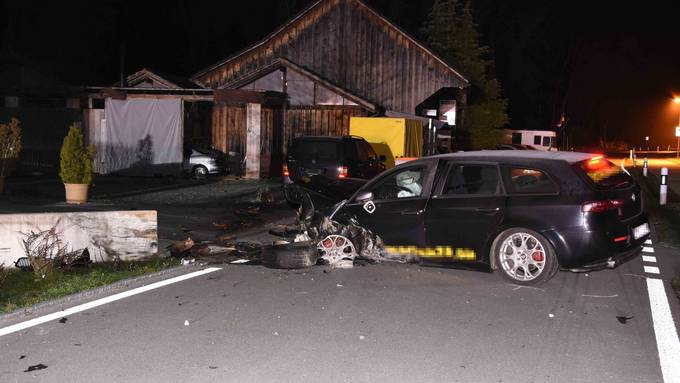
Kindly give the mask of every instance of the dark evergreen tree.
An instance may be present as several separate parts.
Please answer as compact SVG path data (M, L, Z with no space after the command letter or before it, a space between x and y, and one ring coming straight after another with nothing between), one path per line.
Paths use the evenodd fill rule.
M462 3L457 0L435 0L430 14L425 26L425 31L428 43L432 49L468 79L470 86L463 124L463 129L469 132L472 149L492 148L501 141L502 133L499 129L508 123L507 108L507 100L501 97L501 89L497 80L489 75L490 62L488 58L488 48L480 44L480 38L474 23L469 0Z

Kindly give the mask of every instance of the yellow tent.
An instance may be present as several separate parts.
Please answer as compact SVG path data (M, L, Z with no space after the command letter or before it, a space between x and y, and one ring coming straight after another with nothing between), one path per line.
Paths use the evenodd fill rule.
M350 117L350 135L363 137L366 141L370 143L378 155L384 155L386 159L385 165L389 168L395 166L395 161L404 158L422 157L423 151L423 136L422 125L420 121L401 118L377 117Z

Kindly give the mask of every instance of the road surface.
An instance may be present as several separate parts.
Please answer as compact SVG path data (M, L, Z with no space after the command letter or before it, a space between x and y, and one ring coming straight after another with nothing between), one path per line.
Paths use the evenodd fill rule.
M327 272L320 266L304 271L284 271L246 265L220 265L220 270L133 296L0 337L0 382L169 382L601 382L664 382L647 279L666 280L672 276L677 251L652 245L657 262L651 263L636 259L616 269L580 274L561 272L547 284L534 289L506 283L499 275L470 271L419 267L415 265L381 264ZM678 299L663 296L664 302L669 302L678 323ZM660 269L660 275L644 271L651 265ZM32 365L45 368L28 372Z

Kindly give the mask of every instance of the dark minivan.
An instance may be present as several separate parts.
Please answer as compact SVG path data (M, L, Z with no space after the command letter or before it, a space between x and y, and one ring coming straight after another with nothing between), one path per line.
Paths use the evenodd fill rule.
M296 138L289 149L283 168L283 184L289 184L305 177L320 175L332 179L355 178L370 179L385 170L385 166L368 142L361 137L351 136L334 137L330 136L305 136Z

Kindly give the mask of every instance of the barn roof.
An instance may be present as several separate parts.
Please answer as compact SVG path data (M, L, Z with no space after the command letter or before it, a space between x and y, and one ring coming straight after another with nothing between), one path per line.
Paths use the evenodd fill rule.
M126 81L129 86L134 86L146 80L152 80L161 84L168 89L197 89L202 87L189 79L179 76L159 71L146 68L140 70L126 77ZM120 86L119 81L114 85Z
M266 75L282 67L288 70L292 70L314 81L319 83L333 91L354 102L374 112L378 108L376 104L359 96L352 92L334 83L320 75L285 58L281 57L270 64L241 78L234 82L228 85L232 88L237 88L242 86Z
M279 35L286 33L289 29L293 28L308 14L328 0L319 0L300 12L300 13L258 42L230 56L225 59L202 70L191 76L191 80L195 80L201 76L218 68L262 46ZM445 61L424 45L376 11L369 7L360 0L345 0L350 3L365 10L373 15L390 28L391 28L415 45L425 54L430 56L444 67L466 83L469 81Z

